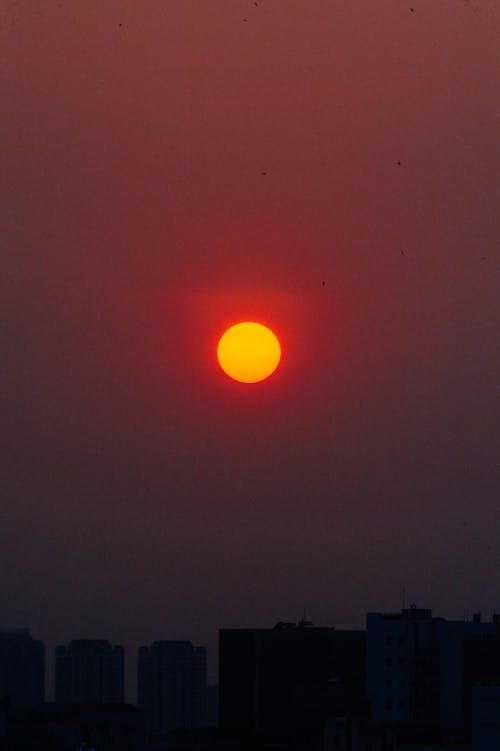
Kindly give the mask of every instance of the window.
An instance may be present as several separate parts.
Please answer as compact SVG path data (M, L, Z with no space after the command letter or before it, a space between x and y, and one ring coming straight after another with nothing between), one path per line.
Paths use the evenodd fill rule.
M392 680L393 679L386 679L385 684L386 688L392 688L393 683Z
M386 667L390 668L391 666L392 668L392 659L390 658L386 658L385 663Z
M399 682L399 687L401 688L405 688L406 686L406 680L404 679L400 679Z
M386 710L391 710L393 706L393 704L392 700L388 699L387 698L384 705Z
M392 635L387 634L385 638L385 644L388 646L392 645L393 641L393 639Z

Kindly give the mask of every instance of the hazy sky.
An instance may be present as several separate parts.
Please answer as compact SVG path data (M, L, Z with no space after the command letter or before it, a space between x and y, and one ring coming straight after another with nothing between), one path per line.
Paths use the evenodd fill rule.
M127 646L132 685L136 647L158 638L187 638L208 646L213 678L218 627L270 625L306 614L320 624L362 628L366 610L399 609L404 598L448 617L462 617L464 610L500 608L499 467L500 4L495 0L257 0L64 0L0 0L1 330L0 384L1 440L0 610L3 626L27 626L49 646L78 637L107 637ZM228 323L254 318L274 326L285 354L276 375L261 385L237 385L222 374L215 361L216 340Z

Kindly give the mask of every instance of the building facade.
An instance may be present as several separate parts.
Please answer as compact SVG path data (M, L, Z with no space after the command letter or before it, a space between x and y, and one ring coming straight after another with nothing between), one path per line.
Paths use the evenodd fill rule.
M228 629L219 631L219 687L220 695L219 714L221 731L238 733L257 742L285 744L287 748L298 748L324 737L325 730L336 717L357 717L365 713L365 632L337 630L333 628L318 628L307 622L297 624L281 623L270 629Z
M12 630L0 631L0 702L11 708L36 708L44 702L45 664L45 647L41 641L33 640L28 629L16 629Z
M367 613L367 688L372 720L381 725L392 726L411 725L423 728L464 729L467 724L468 703L464 667L464 646L466 638L475 638L496 633L496 624L483 622L477 616L471 621L451 621L433 617L431 609L405 608L399 613Z
M206 722L206 648L194 646L190 641L156 641L149 647L140 647L138 654L138 704L144 715L149 736L160 736L174 730L183 728L190 729L204 726Z
M112 646L108 640L73 640L66 646L56 646L55 663L55 694L56 702L73 703L95 702L100 703L124 703L124 650L122 646Z
M500 748L500 682L495 685L482 684L476 685L472 688L472 747L473 751L498 751Z

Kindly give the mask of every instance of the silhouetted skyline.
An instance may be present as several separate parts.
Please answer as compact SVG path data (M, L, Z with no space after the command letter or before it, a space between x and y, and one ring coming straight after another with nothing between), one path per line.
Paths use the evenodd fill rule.
M471 620L452 621L434 615L431 609L412 606L396 612L367 612L365 630L353 630L319 627L304 618L297 623L280 621L270 628L235 628L219 630L219 685L208 690L206 678L206 650L186 640L159 640L138 650L136 671L138 695L136 708L124 703L123 647L104 640L75 640L56 649L56 702L44 701L42 690L44 646L22 630L0 633L0 746L29 751L34 741L54 751L85 748L138 751L160 751L178 748L184 751L243 751L249 749L300 751L349 749L353 751L398 751L410 747L433 749L452 746L463 751L497 751L500 737L500 615L494 613L489 621L476 612Z

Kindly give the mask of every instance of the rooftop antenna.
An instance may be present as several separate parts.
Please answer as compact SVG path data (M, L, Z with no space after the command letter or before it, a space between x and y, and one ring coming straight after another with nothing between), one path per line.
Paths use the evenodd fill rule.
M298 625L304 627L313 625L312 621L307 620L307 616L306 607L304 607L302 617Z

